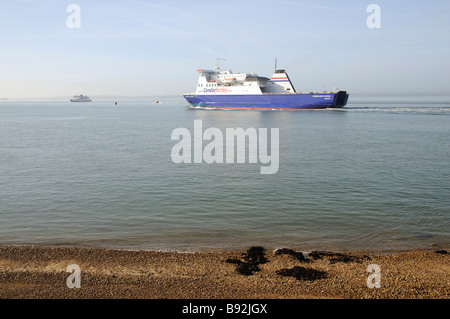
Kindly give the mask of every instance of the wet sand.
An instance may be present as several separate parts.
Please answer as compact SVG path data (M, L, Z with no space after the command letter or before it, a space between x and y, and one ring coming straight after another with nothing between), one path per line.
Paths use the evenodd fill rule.
M296 252L288 249L275 251L271 250L255 249L232 251L185 253L177 252L135 251L91 248L19 245L0 245L0 298L17 299L55 299L105 299L114 298L137 299L264 299L361 299L372 298L395 299L450 299L450 255L444 250L430 250L395 252L342 253L320 252ZM68 265L79 265L80 288L74 287L77 273L67 272ZM378 277L379 288L375 287ZM369 265L372 270L368 272Z

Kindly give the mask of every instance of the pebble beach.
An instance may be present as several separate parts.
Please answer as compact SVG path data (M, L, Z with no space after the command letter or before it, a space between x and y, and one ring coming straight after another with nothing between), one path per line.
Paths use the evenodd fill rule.
M13 245L0 245L0 298L6 299L189 299L448 299L450 295L450 262L447 250L431 250L388 252L358 252L346 253L321 251L303 252L287 248L272 250L261 247L250 247L246 250L203 252L173 252L124 250L53 246ZM73 264L78 267L78 288L73 280L75 274Z

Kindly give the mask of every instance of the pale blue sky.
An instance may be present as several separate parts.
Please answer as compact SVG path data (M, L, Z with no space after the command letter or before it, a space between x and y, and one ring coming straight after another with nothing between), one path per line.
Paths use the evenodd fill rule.
M214 68L215 58L223 58L222 66L237 72L257 73L265 77L272 74L276 56L279 68L286 68L297 91L330 89L334 85L353 94L418 93L450 93L450 0L416 1L308 0L146 1L45 0L37 1L13 0L0 0L0 97L16 98L33 97L62 97L82 93L92 96L144 96L180 94L193 91L197 80L196 68ZM381 29L368 29L366 7L373 2L381 7ZM71 2L81 7L81 29L69 29L65 22L70 14L65 10Z

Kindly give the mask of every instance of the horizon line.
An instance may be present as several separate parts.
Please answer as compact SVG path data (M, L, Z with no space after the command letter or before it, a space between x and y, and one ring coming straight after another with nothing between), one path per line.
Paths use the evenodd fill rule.
M351 96L364 97L370 97L377 96L375 97L386 96L450 96L450 92L416 92L418 91L410 92L354 92L354 93L347 91ZM163 97L182 97L184 93L179 94L165 94L159 95L155 94L149 95L107 95L103 94L97 95L89 95L89 97L93 97L107 99L119 99L130 98L135 99L140 98L144 99L148 98ZM68 99L73 96L46 96L38 97L34 96L24 97L14 97L0 96L0 101L23 100L27 100L34 99L38 100L53 99L51 100L59 99L63 100ZM320 92L313 92L316 93L322 93Z

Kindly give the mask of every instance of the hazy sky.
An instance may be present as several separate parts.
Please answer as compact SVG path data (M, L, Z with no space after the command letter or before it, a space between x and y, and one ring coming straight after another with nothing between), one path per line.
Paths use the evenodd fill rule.
M213 69L216 58L222 58L221 66L237 72L256 73L262 76L270 76L274 68L274 58L278 59L278 68L286 68L297 91L332 89L333 84L353 94L409 92L450 93L450 0L413 1L313 0L300 0L152 1L89 0L50 1L0 0L0 97L14 98L31 97L62 97L77 94L120 96L144 96L178 94L194 91L197 79L196 68ZM368 28L366 21L371 14L366 9L372 2L381 8L380 28ZM67 12L69 4L79 5L80 12L79 28L69 28L67 22L73 11Z

